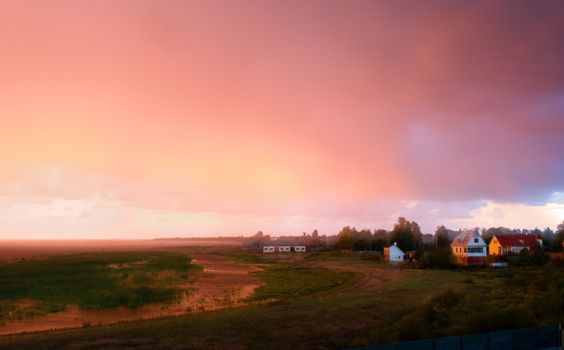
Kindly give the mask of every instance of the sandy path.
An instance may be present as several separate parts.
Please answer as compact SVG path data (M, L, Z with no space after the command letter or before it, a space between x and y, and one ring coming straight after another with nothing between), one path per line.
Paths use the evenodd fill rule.
M211 255L192 255L194 264L204 266L203 274L190 286L196 290L187 296L180 304L184 311L208 311L245 305L245 299L252 294L255 288L259 286L260 280L251 273L260 269L256 265L238 264L222 256L209 254Z
M208 254L192 255L193 263L204 266L204 272L196 274L192 282L183 286L188 291L187 295L176 303L167 305L163 304L156 304L146 305L137 309L130 309L123 307L105 310L81 310L76 307L71 307L63 312L22 320L5 321L0 327L0 335L24 332L44 331L53 329L70 328L162 317L178 315L194 312L201 312L242 306L246 304L245 299L252 294L254 290L259 284L259 279L250 273L259 269L255 266L239 264L218 255Z
M317 261L315 262L311 262L305 265L311 268L323 268L352 273L358 277L352 288L360 289L376 287L381 285L381 284L397 280L404 277L410 273L409 270L401 269L398 267L386 265L380 266L374 266L357 264L343 265L339 263L336 264L331 262L321 262Z

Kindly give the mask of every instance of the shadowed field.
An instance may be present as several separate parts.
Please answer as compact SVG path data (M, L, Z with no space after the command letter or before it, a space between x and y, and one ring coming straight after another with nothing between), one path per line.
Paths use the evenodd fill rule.
M218 349L326 349L475 332L548 323L561 322L564 305L564 275L562 267L554 265L502 270L403 270L373 261L365 261L353 256L343 256L327 253L284 256L265 256L258 254L223 250L215 253L208 251L199 257L209 256L226 257L239 263L250 262L263 268L252 273L263 282L247 300L250 304L238 308L189 314L176 317L99 326L89 328L0 337L0 348L7 349L31 348L38 349L112 349L129 348L144 349L195 348Z

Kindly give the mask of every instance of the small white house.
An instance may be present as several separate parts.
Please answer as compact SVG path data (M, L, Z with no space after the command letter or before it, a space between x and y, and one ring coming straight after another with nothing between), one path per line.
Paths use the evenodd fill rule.
M294 252L306 252L306 247L305 245L303 246L294 246Z
M278 246L278 251L281 252L291 252L291 246Z
M263 246L263 253L274 253L275 251L275 247L273 246Z
M384 256L386 261L392 263L402 263L404 260L405 253L398 247L396 242L395 242L389 246L384 248Z

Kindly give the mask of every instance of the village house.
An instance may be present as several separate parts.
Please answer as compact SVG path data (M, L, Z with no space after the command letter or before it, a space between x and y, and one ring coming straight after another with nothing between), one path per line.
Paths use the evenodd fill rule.
M275 247L271 245L267 245L263 246L263 250L262 248L263 253L271 253L275 252Z
M498 256L512 254L517 254L524 250L534 250L538 246L542 246L542 239L541 235L513 234L509 234L505 235L494 235L489 245L489 255Z
M262 246L262 253L272 253L276 252L285 253L292 253L290 252L302 253L306 252L306 246L302 243L281 242L275 241L270 241Z
M389 246L384 248L384 254L385 260L386 262L395 263L401 263L404 261L405 253L398 247L396 242L395 242Z
M487 252L487 245L481 237L478 231L468 230L460 232L451 244L451 250L457 264L465 266L482 266L486 264Z

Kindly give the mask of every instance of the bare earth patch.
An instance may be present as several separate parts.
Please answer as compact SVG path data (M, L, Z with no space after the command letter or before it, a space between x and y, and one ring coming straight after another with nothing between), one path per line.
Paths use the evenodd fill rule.
M123 307L104 310L82 310L73 305L64 311L43 316L19 320L9 320L0 325L0 335L27 332L31 332L65 328L87 327L96 325L180 315L188 313L209 311L243 306L247 304L246 300L260 284L259 279L250 273L259 270L257 266L236 263L222 256L211 254L190 254L193 258L192 263L204 266L204 271L195 275L193 280L185 285L179 286L186 290L185 296L173 304L151 304L135 309L131 309Z
M376 287L384 283L391 282L402 278L411 273L410 270L402 269L396 266L390 265L381 265L377 266L355 262L344 266L342 263L335 263L331 261L316 261L307 263L306 265L312 268L324 268L353 273L359 277L353 287L361 289L366 288Z

